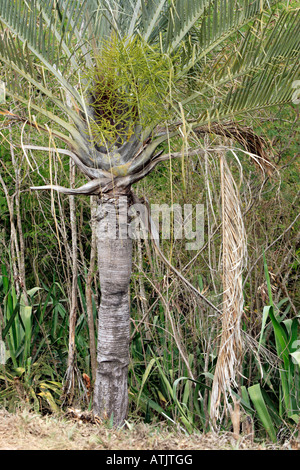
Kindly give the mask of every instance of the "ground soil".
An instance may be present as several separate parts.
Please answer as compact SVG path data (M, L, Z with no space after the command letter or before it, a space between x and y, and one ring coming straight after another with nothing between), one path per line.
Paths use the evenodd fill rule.
M246 436L241 436L237 439L233 437L232 433L224 433L217 435L212 433L187 435L181 431L171 430L162 425L147 425L143 423L130 423L122 429L118 430L109 429L101 423L92 423L73 413L66 415L52 416L43 416L24 410L12 414L0 408L0 450L235 450L264 450L277 449L292 450L296 448L294 442L287 442L280 446L268 443L259 443L253 442Z

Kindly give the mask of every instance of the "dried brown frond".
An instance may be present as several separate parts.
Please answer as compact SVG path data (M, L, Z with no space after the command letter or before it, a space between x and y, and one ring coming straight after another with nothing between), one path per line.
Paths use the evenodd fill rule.
M220 417L220 412L221 398L224 397L225 404L224 411L230 411L229 396L233 398L232 389L237 387L236 376L239 370L242 356L242 342L240 324L243 311L243 299L242 274L246 258L246 237L240 205L239 193L228 165L223 153L220 158L222 205L223 237L223 303L222 326L221 340L217 363L215 371L212 389L211 406L210 412L211 418L214 424Z
M274 164L270 162L269 155L272 153L266 140L262 137L256 134L251 128L252 127L241 126L233 122L229 122L222 124L213 124L201 127L194 130L196 133L205 134L211 133L232 139L236 141L248 152L254 156L258 156L258 159L253 158L256 165L262 172L266 172L270 176L271 176L275 168Z

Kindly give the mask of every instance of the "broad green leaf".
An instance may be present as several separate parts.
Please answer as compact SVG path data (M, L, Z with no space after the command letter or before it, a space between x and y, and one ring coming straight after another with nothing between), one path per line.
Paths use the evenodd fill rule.
M59 413L60 410L55 401L50 391L46 390L39 393L37 394L40 396L45 399L48 403L51 409L54 413Z
M42 290L42 288L40 287L35 287L33 288L28 290L27 293L30 297L33 297L36 293L37 292L40 290Z
M272 421L265 403L263 398L259 384L256 384L248 388L248 392L251 399L261 421L264 427L272 441L276 443L276 432Z
M290 354L299 366L300 366L300 351L295 351L297 352L290 353Z
M142 378L142 383L141 383L139 392L137 400L137 406L138 406L143 389L146 382L148 378L150 373L153 366L156 362L156 358L152 358L147 366Z
M259 342L258 347L258 352L263 340L263 336L264 330L269 313L268 307L264 307L263 311L262 320L261 330Z

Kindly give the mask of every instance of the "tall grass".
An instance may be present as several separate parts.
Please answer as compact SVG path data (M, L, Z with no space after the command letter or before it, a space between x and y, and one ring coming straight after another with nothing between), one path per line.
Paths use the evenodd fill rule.
M12 409L21 401L36 410L57 412L61 405L61 391L67 359L69 317L67 298L61 285L54 281L49 288L45 286L28 290L28 304L22 294L18 297L15 291L13 279L2 264L0 280L0 297L2 317L2 339L6 347L6 363L1 366L0 383L0 403ZM151 314L148 319L151 329L146 336L144 323L136 327L138 314L137 304L133 302L133 312L129 390L131 415L148 423L162 419L176 425L187 433L210 429L209 411L211 388L216 360L216 349L212 348L208 359L204 357L200 344L196 344L195 350L187 354L188 366L183 360L174 340L173 331L161 301L154 301ZM251 383L245 379L236 395L245 416L250 416L272 441L276 441L283 427L291 434L299 422L300 411L299 402L300 389L298 336L299 322L297 317L287 318L288 299L275 306L272 297L272 288L266 262L264 258L265 275L270 304L263 309L257 353L249 352L254 359L251 375ZM83 279L78 277L78 286L81 306L76 325L76 337L77 359L81 372L90 375L90 362L85 291L83 287ZM277 359L271 363L257 363L258 354L261 350L270 352ZM249 377L248 359L240 376ZM95 325L97 321L97 306L93 296L93 310ZM190 370L199 372L194 380L190 375ZM185 349L189 350L193 343L186 340ZM178 320L183 329L185 324L179 314ZM223 429L232 429L229 420Z
M258 414L259 419L272 440L276 441L276 427L278 431L283 423L292 426L293 423L298 424L300 417L300 394L299 353L299 317L286 318L287 308L282 315L278 305L274 304L273 300L271 283L265 255L264 256L264 268L269 298L270 305L264 307L262 318L263 318L261 331L259 345L267 343L267 336L270 331L272 336L269 340L270 344L276 352L278 360L276 373L265 372L261 379L264 385L263 390L259 383L251 386L248 390L251 399ZM288 298L284 300L288 303ZM281 301L281 306L285 303Z
M0 279L0 301L2 316L2 342L5 346L6 359L1 367L0 384L0 402L14 407L19 400L41 411L47 410L58 411L61 404L61 394L68 352L68 331L69 327L68 304L65 293L60 285L54 281L50 288L45 286L32 288L27 293L29 305L23 294L17 297L12 277L8 274L6 266L2 264ZM90 368L87 335L87 319L83 312L79 317L76 326L76 347L81 369L89 374Z

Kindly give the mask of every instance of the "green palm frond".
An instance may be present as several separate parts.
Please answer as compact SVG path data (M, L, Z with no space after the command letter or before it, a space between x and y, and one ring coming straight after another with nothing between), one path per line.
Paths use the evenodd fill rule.
M251 2L248 0L239 0L239 3L235 0L218 0L210 2L208 7L205 10L199 22L199 26L195 27L191 35L191 39L192 47L187 55L186 65L183 68L183 73L186 73L213 50L220 45L224 44L226 40L241 30L246 25L253 21L259 16L261 16L263 10L278 2L278 0L268 1L270 0L255 0Z
M171 53L174 52L188 34L199 19L209 4L211 0L138 0L132 1L102 0L102 9L106 10L105 14L109 20L112 28L117 31L120 37L130 36L137 32L144 40L150 43L160 40L163 49Z
M3 25L24 44L26 44L28 48L41 63L52 73L65 89L69 91L80 104L81 98L76 89L73 87L68 79L64 77L66 66L70 60L75 65L77 64L70 50L71 43L75 33L76 28L81 26L84 19L84 9L89 2L82 2L78 0L67 0L66 2L53 0L14 0L0 0L0 18ZM64 3L67 9L61 14L61 7Z
M97 43L99 45L102 38L107 40L111 29L111 24L109 20L109 16L106 11L106 8L104 2L106 0L90 0L87 3L87 11L86 16L88 17L87 24L87 30L92 41Z
M71 134L75 140L81 141L82 140L80 135L76 128L66 120L62 119L56 114L47 109L45 106L36 104L28 97L24 97L25 83L17 81L15 76L11 75L7 71L7 78L11 77L12 80L14 80L14 86L7 89L7 94L11 97L18 102L23 104L28 110L29 114L34 113L38 113L44 116L52 121L52 123L56 123L61 129L63 129ZM66 135L59 131L55 131L56 135L57 135L64 141L72 144L71 139Z
M38 90L49 98L53 104L57 105L63 112L68 114L75 122L78 121L78 116L59 99L53 93L47 86L44 86L43 81L36 65L33 63L34 59L31 54L27 43L23 44L20 41L18 37L13 37L10 31L2 30L0 42L0 60L5 63L6 67L5 76L6 74L6 83L11 84L8 90L8 94L12 94L17 93L25 99L26 95L25 90L29 82L35 89ZM27 102L32 99L32 95L28 95ZM19 80L15 80L17 75L19 75ZM23 82L25 79L25 88Z
M210 4L209 0L196 0L192 1L186 0L174 0L171 4L168 15L168 26L165 43L165 49L171 52L174 51L188 34L204 12L206 7Z
M220 120L257 109L286 103L290 101L293 93L292 83L299 74L299 64L269 64L259 73L253 72L244 78L242 82L236 90L231 89L222 103L218 106L212 109L210 113L210 118Z
M111 166L127 164L139 151L140 139L151 141L151 134L158 122L153 111L159 102L165 112L164 118L170 125L182 119L182 105L188 122L193 128L230 119L240 114L263 107L290 101L293 94L292 82L298 78L297 58L299 54L299 13L282 5L279 0L28 0L0 0L0 60L5 66L2 76L7 84L7 93L38 115L51 120L73 138L83 161L106 169ZM148 57L154 57L154 53L171 66L162 87L153 86L153 93L145 95L145 88L140 80L149 68L150 77L147 83L153 82L151 73L160 78L161 71L155 68ZM103 50L115 41L122 46L114 62L108 53L106 64L115 87L113 95L101 78L104 73ZM132 107L120 107L120 94L123 89L122 97L137 95L138 106ZM119 117L127 109L126 119L122 124L124 131L121 137L119 122L108 108L112 102ZM99 109L95 109L95 79L104 86L101 90ZM124 64L125 78L120 86L121 75L115 64ZM109 142L102 134L106 125L112 137ZM145 149L140 159L150 159L152 154ZM160 141L158 137L149 147L154 151ZM92 126L101 131L95 140ZM149 110L150 121L144 117L145 109ZM66 95L74 108L66 106ZM138 46L134 49L128 47L133 43ZM146 100L145 107L140 104L142 99ZM140 51L139 59L133 51ZM113 125L116 133L110 132Z
M8 0L1 0L0 4L1 8L1 21L15 34L19 36L22 41L27 41L31 50L38 56L40 55L44 61L51 65L57 64L61 57L62 50L68 58L73 57L70 48L74 35L83 27L88 2L83 2L79 0L16 0L12 1Z
M289 58L296 57L299 52L300 47L299 36L300 31L299 12L292 11L288 13L282 13L279 17L275 14L271 16L268 23L262 33L263 34L259 34L261 27L257 21L256 27L248 30L245 39L242 43L238 54L230 62L232 75L235 75L247 67L260 67L271 62L279 61L283 61ZM270 29L271 33L268 37L266 32Z
M299 69L296 58L299 54L300 45L299 40L300 27L298 10L279 15L275 14L269 17L267 27L261 29L261 19L251 25L245 33L238 47L234 45L235 50L227 55L225 61L226 54L222 54L222 59L209 64L206 70L201 70L195 81L197 85L197 91L191 92L189 96L184 99L183 103L192 114L195 109L198 114L198 122L208 122L212 120L222 120L247 111L290 101L293 92L292 83L297 77ZM193 103L193 107L189 107L188 103ZM209 104L214 100L216 104ZM271 30L270 34L265 33Z
M130 29L132 34L140 13L141 4L141 0L126 0L122 1L114 0L92 0L93 3L97 10L97 12L94 16L96 23L100 24L105 17L106 23L106 34L108 35L113 31L117 34L119 38L123 38L127 36ZM101 39L98 34L96 39Z
M157 31L158 20L162 12L166 10L166 4L167 4L166 0L150 0L148 1L142 0L142 15L141 24L142 36L145 41L151 42L155 36L156 35L152 33Z

